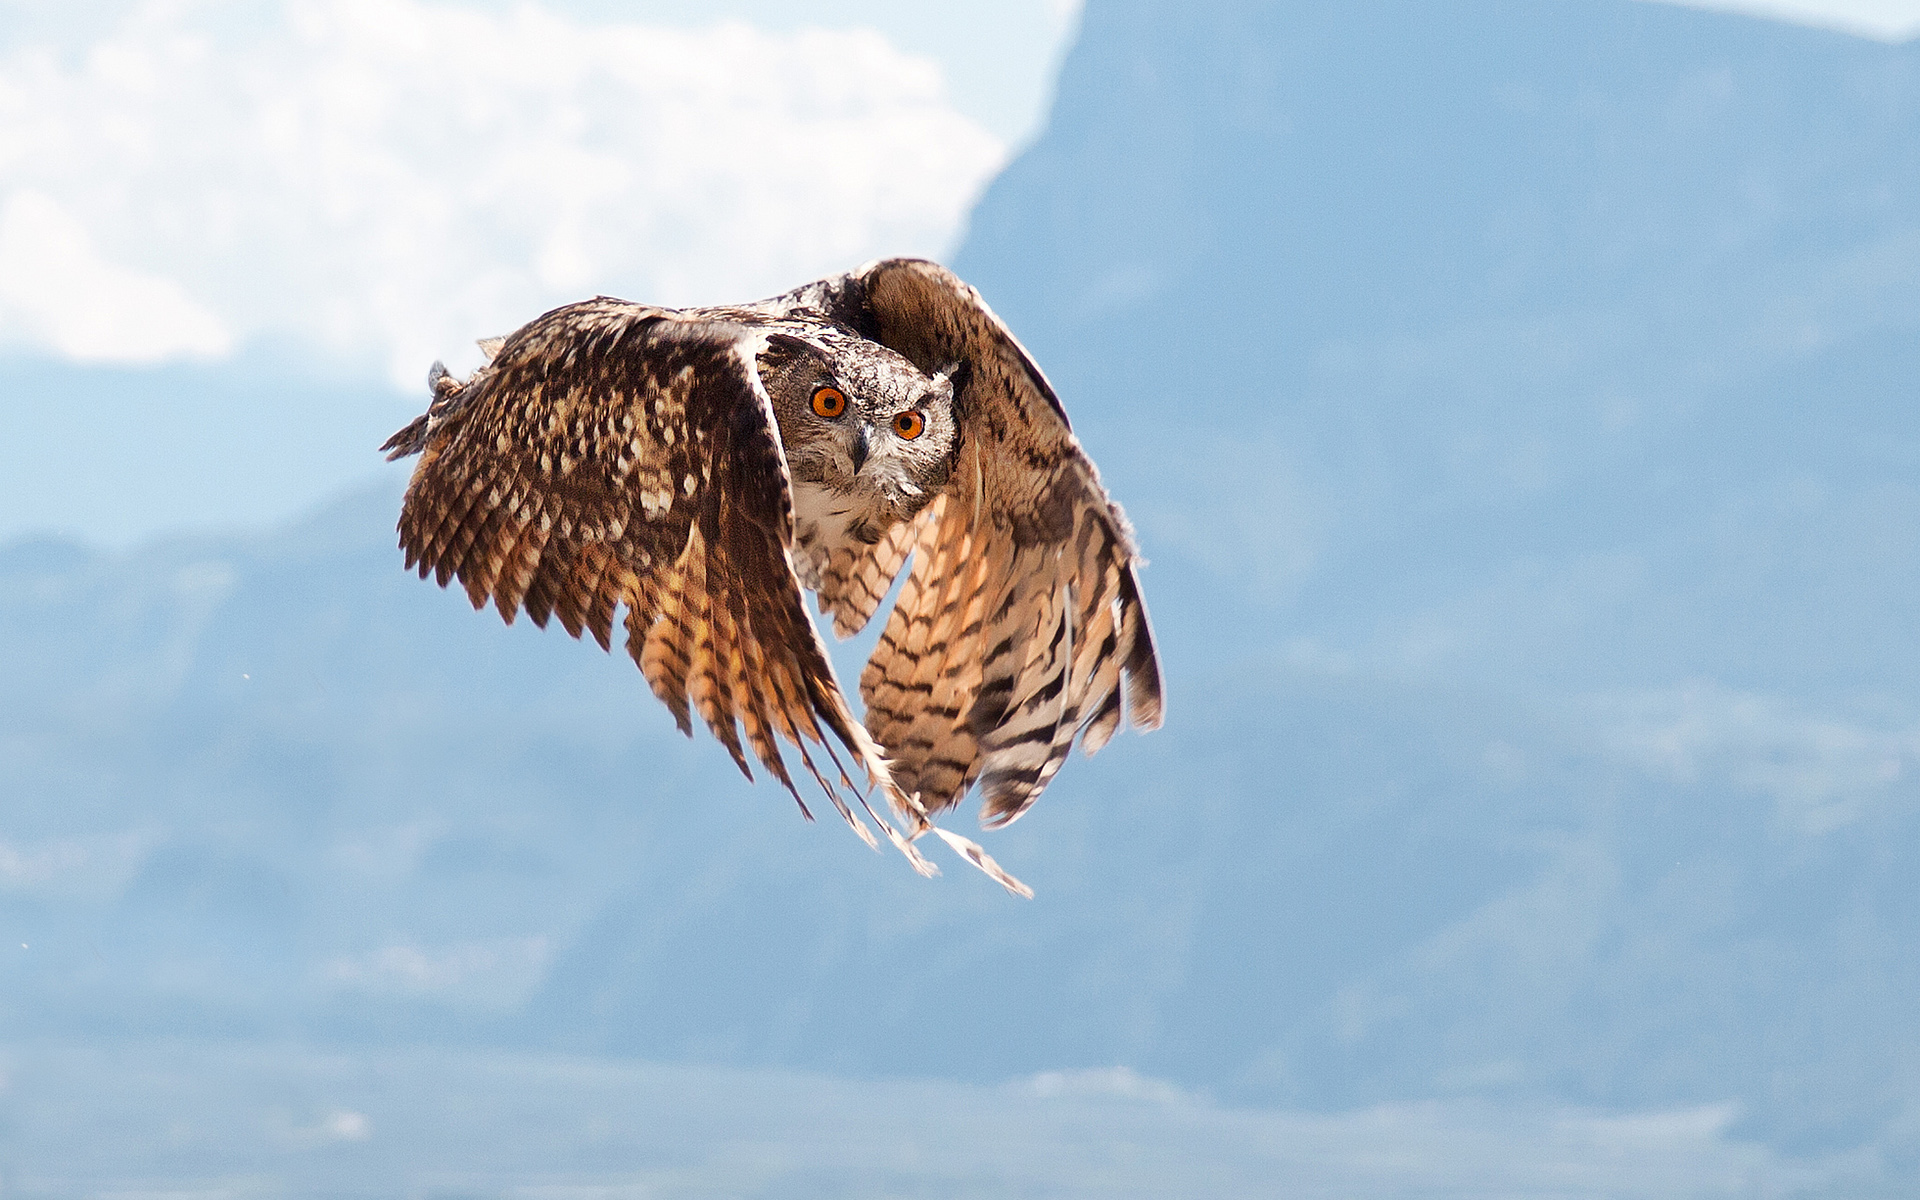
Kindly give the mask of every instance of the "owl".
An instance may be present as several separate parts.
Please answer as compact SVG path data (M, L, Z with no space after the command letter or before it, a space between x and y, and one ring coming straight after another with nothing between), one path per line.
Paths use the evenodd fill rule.
M921 874L936 873L917 845L930 832L1015 893L1032 894L972 841L937 823L974 788L989 829L1020 817L1055 776L1076 740L1092 755L1124 722L1146 731L1162 723L1162 677L1137 574L1140 563L1126 518L1105 491L1044 374L974 289L934 262L892 258L757 303L673 311L604 297L551 310L505 338L480 343L489 361L463 381L434 366L430 408L383 445L390 459L419 453L397 526L407 566L446 585L457 579L473 605L590 635L609 650L618 618L629 654L685 734L697 713L750 780L755 759L812 818L782 744L857 834L877 848L869 819ZM809 589L841 638L865 627L904 569L907 577L859 682L865 721L854 717L803 598Z

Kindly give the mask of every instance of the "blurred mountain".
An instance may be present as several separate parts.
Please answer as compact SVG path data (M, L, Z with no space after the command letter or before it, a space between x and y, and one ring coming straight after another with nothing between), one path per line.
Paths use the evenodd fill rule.
M1040 893L1021 904L958 863L930 883L738 777L711 739L684 742L627 661L485 614L399 570L391 484L268 535L163 543L118 556L45 541L0 550L1 943L0 1022L19 1035L152 1034L503 1045L685 1062L988 1081L1045 1069L1123 1066L1232 1103L1332 1109L1443 1098L1647 1109L1732 1104L1741 1131L1794 1154L1859 1147L1898 1179L1920 1173L1920 648L1920 439L1909 398L1920 349L1920 48L1625 0L1157 4L1091 1L1047 132L987 193L958 262L1045 365L1154 561L1144 577L1169 669L1169 727L1070 764L1039 807L988 847Z

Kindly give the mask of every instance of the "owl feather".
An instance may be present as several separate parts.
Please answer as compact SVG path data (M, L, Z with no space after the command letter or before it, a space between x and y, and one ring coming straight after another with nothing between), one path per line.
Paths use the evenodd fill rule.
M878 845L848 795L923 875L935 872L913 843L929 831L1014 892L1032 894L972 842L935 822L977 784L989 827L1015 820L1041 794L1077 739L1092 754L1127 720L1144 731L1162 722L1162 686L1130 533L1039 368L973 289L935 263L890 259L753 305L674 311L601 298L552 310L506 338L482 343L490 361L465 381L434 367L430 408L382 446L393 457L420 453L398 524L407 566L514 622L519 612L610 648L621 609L628 652L684 733L697 715L750 780L756 761L811 815L783 755L783 744L864 841ZM799 553L793 461L806 463L810 503L855 491L823 474L836 460L769 369L785 355L855 362L846 378L906 381L950 440L892 475L887 502L843 521ZM854 719L803 599L799 558L841 637L865 627L909 561L900 595L860 680L866 721ZM840 751L884 797L903 830L874 810L841 761Z
M1103 747L1124 718L1143 731L1163 721L1163 684L1137 574L1140 561L1129 525L1071 430L1067 415L1041 370L974 289L936 263L895 258L802 288L781 299L797 308L818 310L903 354L925 371L958 361L966 367L967 384L955 401L963 442L944 496L920 516L908 581L860 681L868 729L889 754L897 781L935 813L957 804L977 781L983 794L983 821L992 828L1024 813L1056 773L1077 735L1089 755ZM878 553L846 573L869 581L856 591L861 598L874 591L892 556ZM843 601L835 610L837 629L857 628L870 613Z

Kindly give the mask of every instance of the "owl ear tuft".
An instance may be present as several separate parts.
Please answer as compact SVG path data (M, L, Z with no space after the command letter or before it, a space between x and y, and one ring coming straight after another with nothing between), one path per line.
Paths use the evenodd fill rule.
M954 361L933 374L932 378L936 383L943 380L950 384L950 394L956 402L964 391L971 375L971 362L963 359Z
M780 332L769 332L767 336L768 348L790 355L817 355L821 353L820 348L803 338Z

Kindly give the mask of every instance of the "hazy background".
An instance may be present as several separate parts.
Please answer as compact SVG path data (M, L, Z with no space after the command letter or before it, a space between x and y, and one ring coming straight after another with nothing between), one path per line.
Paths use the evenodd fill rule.
M0 0L0 1095L0 1189L27 1195L1900 1196L1920 1185L1920 599L1920 46L1920 4L1671 5L1611 0L982 4L963 14L863 6L350 3L69 5ZM600 291L677 304L758 296L891 252L936 254L981 287L1044 364L1141 535L1171 696L1168 728L1077 762L991 850L1040 892L1023 904L957 863L931 883L739 779L711 739L682 740L625 659L492 619L400 571L391 528L405 472L370 449L421 407L425 368L556 303Z

